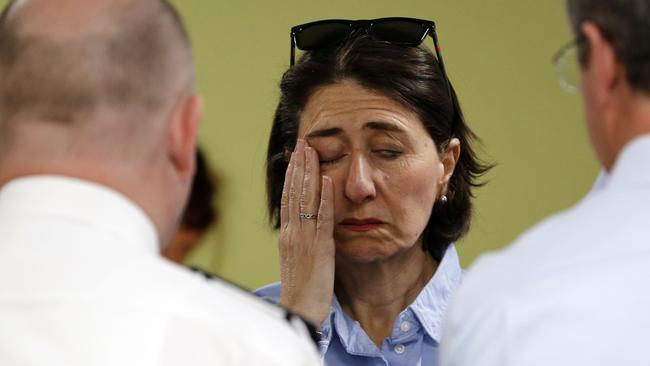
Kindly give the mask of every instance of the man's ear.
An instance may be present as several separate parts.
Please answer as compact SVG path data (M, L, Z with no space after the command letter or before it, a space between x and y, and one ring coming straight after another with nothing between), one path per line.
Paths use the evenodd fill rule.
M596 102L601 106L608 103L612 93L616 87L621 85L618 83L625 81L625 71L618 61L616 55L613 45L605 39L601 31L595 23L588 21L581 24L581 30L585 37L588 44L589 54L585 71L589 81L589 86L593 92Z
M457 163L459 159L461 146L458 138L452 138L449 142L445 150L440 155L440 161L443 168L443 174L441 178L441 194L446 195L448 190L449 182L454 172Z
M203 108L201 99L198 95L194 95L181 97L176 104L172 113L168 133L169 140L168 149L168 155L180 178L184 181L190 180L194 177L196 146L198 128L203 114Z

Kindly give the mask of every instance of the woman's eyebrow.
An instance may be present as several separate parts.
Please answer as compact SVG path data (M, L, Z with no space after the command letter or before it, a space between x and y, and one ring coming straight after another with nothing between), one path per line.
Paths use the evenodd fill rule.
M373 122L368 122L362 127L368 129L384 131L393 132L404 134L405 133L404 129L397 125L393 123L384 122L378 121L371 121ZM335 127L334 128L322 129L313 131L307 134L306 138L309 139L328 137L338 135L344 131L341 128Z
M337 128L332 128L317 130L311 132L305 137L308 139L320 138L333 136L341 134L344 131L340 128L336 127Z
M405 134L406 132L404 129L397 125L392 123L385 122L373 121L374 122L369 122L364 125L363 128L382 131L393 132L401 134Z

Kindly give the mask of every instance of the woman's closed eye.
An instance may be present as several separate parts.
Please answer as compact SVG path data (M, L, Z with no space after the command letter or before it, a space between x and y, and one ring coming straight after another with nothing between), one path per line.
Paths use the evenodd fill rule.
M319 163L322 165L331 165L336 163L343 159L346 155L347 154L342 154L340 155L336 155L331 157L327 156L324 156L320 158Z
M389 160L394 160L400 157L404 153L400 150L392 149L376 149L371 151L372 153L382 159ZM348 155L346 154L338 154L340 155L326 156L322 156L319 161L320 165L324 166L327 165L332 165L337 163L343 159Z
M382 158L390 160L395 159L402 155L402 151L393 149L376 149L372 151L374 152L373 153Z

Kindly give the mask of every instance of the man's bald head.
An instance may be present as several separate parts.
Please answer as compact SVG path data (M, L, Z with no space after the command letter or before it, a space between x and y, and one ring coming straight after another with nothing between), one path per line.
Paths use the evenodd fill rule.
M141 119L162 108L176 95L192 88L193 68L188 37L175 10L164 0L18 0L10 3L0 18L0 133L11 133L13 123L23 119L66 124L82 123L99 111L103 113L116 111L121 119Z
M174 229L187 197L194 170L196 134L202 111L200 100L193 90L194 73L189 41L178 14L166 0L13 0L0 17L0 186L13 179L30 175L63 175L98 183L120 192L141 207L153 221L163 243Z

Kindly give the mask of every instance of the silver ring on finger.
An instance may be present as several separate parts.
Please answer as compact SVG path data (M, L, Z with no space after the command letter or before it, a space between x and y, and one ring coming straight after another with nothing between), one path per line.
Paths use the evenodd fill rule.
M319 218L317 214L309 213L300 213L299 216L301 219L312 220Z

